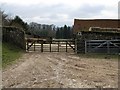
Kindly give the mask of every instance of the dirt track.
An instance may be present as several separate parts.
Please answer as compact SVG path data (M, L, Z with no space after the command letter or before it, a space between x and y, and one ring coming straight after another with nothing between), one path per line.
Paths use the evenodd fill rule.
M3 87L20 88L24 88L28 87L33 88L69 88L84 88L105 87L109 88L118 87L118 64L117 60L104 59L100 59L82 58L77 56L73 53L49 53L40 53L36 52L32 53L33 52L24 54L16 64L9 67L4 70L3 71Z

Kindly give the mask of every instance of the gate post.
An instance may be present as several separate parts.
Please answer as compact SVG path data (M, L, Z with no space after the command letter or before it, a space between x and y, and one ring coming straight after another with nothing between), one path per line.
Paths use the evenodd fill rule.
M26 50L29 51L28 46L29 48L29 43L27 39L26 42L27 46L26 44Z
M87 41L85 41L85 55L87 52Z
M50 43L50 53L51 51L51 41Z
M34 41L34 52L35 50L35 42L37 41Z
M58 42L58 53L59 51L59 40Z
M41 52L43 52L43 40L41 43Z
M66 42L66 53L67 51L67 40Z

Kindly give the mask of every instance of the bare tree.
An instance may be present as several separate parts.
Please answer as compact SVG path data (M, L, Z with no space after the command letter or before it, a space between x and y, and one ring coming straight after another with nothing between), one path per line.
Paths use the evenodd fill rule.
M5 13L5 12L0 9L0 17L1 15L0 19L2 24L0 25L5 26L9 26L11 21L11 17L9 17L9 15Z

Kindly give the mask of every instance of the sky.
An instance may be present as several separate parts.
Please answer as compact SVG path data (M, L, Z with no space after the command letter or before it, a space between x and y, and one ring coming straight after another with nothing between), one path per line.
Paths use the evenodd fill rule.
M70 26L74 24L74 19L117 19L118 17L118 4L119 0L0 0L0 8L6 12L9 16L13 17L16 15L20 16L24 21L29 23L32 22L36 22L42 24L53 24L57 26L61 26L65 25L65 24Z

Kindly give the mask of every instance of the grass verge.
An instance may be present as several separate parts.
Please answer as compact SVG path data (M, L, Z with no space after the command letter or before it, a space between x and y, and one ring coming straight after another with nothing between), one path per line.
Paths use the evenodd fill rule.
M13 44L5 43L6 42L2 43L2 67L4 68L9 65L13 63L21 56L24 51L16 46L12 45Z

